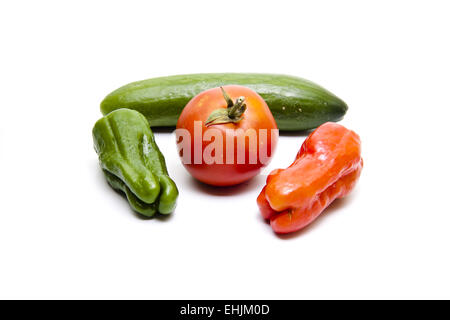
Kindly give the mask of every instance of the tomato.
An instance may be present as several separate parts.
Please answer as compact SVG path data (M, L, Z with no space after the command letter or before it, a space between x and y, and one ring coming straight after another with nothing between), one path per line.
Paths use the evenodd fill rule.
M278 131L276 123L265 101L254 91L246 87L235 85L229 85L224 87L209 89L192 98L183 110L178 120L176 134L179 154L185 167L192 176L205 183L216 186L229 186L238 184L250 179L259 173L262 168L268 164L274 152L278 137Z

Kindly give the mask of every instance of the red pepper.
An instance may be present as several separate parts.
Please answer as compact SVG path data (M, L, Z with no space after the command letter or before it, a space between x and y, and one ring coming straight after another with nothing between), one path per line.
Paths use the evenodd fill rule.
M266 185L258 197L257 202L263 217L269 221L273 230L277 233L289 233L302 229L316 219L335 199L344 197L353 189L360 175L363 165L363 161L361 157L361 145L359 136L354 132L336 123L325 123L316 129L304 142L294 162L286 169L278 169L271 172L267 179Z

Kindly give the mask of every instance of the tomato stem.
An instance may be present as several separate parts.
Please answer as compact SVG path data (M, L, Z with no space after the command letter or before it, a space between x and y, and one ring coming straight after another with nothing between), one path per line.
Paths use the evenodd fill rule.
M233 107L234 104L232 100L227 93L223 88L224 87L220 87L221 90L225 100L226 100L227 104L228 109L229 108Z
M236 123L242 120L244 113L246 109L245 97L241 96L237 98L234 103L225 90L221 86L220 88L227 104L227 109L220 108L213 111L208 118L205 124L207 126L217 124L232 123Z

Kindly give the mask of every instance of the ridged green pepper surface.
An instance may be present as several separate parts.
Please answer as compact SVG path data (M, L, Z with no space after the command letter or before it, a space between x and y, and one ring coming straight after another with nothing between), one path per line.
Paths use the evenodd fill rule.
M119 109L98 120L93 129L94 146L99 158L102 169L109 184L115 189L124 192L133 210L145 216L152 216L157 212L164 214L170 213L175 209L178 192L176 185L168 175L164 157L156 144L148 122L144 116L137 111L126 109Z

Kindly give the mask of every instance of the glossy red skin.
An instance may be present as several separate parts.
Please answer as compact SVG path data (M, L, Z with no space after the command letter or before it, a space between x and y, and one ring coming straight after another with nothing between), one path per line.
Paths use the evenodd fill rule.
M229 186L238 184L246 181L256 176L267 163L262 163L259 158L259 148L264 147L268 151L269 161L275 150L278 135L274 140L274 143L271 142L271 129L277 129L276 123L265 101L254 91L246 87L235 85L228 85L223 87L234 102L239 96L244 96L247 108L241 121L237 123L216 124L206 127L205 123L212 111L221 108L226 108L227 104L219 87L207 90L194 97L186 106L183 110L177 122L177 129L187 129L191 135L191 155L194 156L194 121L198 120L202 121L202 130L203 134L211 128L221 130L224 149L223 164L194 164L192 160L190 164L183 164L190 174L200 181L210 185L219 186ZM226 153L225 148L227 135L234 139L235 147L235 151L239 134L235 129L243 129L244 133L248 128L259 129L267 129L267 141L260 141L258 136L258 146L257 150L250 150L247 142L245 148L246 164L237 164L237 152L235 152L234 164L227 164L225 156ZM249 164L248 160L251 153L256 154L258 159L256 164ZM203 141L202 146L202 154L207 145L211 143L210 141ZM225 132L228 129L232 129L232 133Z
M258 197L257 202L263 217L270 221L272 229L277 233L288 233L300 230L315 220L335 199L344 197L353 189L360 175L363 165L360 140L358 135L342 126L334 123L326 123L319 127L306 139L293 164L286 169L273 171L267 178L267 183Z

